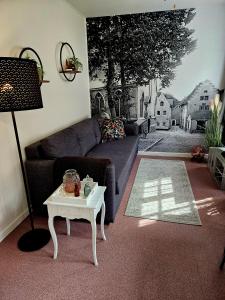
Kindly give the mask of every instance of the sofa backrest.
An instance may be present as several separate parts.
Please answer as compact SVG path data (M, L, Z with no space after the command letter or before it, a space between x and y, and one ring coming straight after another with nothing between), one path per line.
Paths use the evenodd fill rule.
M39 142L26 147L25 149L26 153L28 159L48 158L52 159L68 156L84 156L89 151L97 144L101 141L101 134L100 129L98 123L96 119L92 118L93 119L86 119L45 138Z

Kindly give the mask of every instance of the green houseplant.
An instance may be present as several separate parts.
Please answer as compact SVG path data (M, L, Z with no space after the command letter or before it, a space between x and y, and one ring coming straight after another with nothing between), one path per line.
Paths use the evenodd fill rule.
M222 126L220 120L221 103L219 100L219 95L216 95L212 103L210 108L211 110L211 118L208 122L206 127L205 136L205 143L207 148L212 147L218 147L222 146Z
M76 71L77 71L81 72L83 69L83 65L77 57L73 56L74 57L67 58L66 61L66 68L70 69L70 68Z
M36 62L37 66L37 68L40 84L43 79L45 73L43 69L42 69L40 64L33 58L32 58L27 52L25 57L26 59L30 59Z

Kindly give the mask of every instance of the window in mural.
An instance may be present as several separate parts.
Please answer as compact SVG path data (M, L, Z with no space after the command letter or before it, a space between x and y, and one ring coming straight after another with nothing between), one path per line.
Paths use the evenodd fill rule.
M217 92L212 78L201 78L196 75L196 81L192 81L198 71L204 63L197 65L193 62L192 67L192 57L196 54L200 37L196 38L195 30L196 22L192 21L198 17L194 8L186 9L101 17L87 18L87 29L90 87L92 111L92 115L96 114L96 107L106 111L113 117L118 116L133 123L140 119L148 119L149 131L145 139L140 139L139 150L166 152L190 152L193 146L204 143L204 132L211 115L210 104ZM105 97L95 94L99 91Z
M114 96L115 105L116 115L120 116L121 114L121 107L122 91L120 90L116 90Z

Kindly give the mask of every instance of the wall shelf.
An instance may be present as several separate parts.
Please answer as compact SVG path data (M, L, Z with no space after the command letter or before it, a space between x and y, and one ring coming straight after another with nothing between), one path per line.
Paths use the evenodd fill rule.
M66 69L65 70L61 71L63 70L59 71L59 73L74 74L81 73L81 71L74 70L70 70Z
M70 69L66 69L65 66L66 59L63 59L62 56L63 48L66 47L70 50L71 53L73 58L75 58L75 55L73 49L70 44L66 42L62 42L61 44L60 53L60 62L61 70L58 72L63 75L66 80L71 82L75 79L76 75L76 74L81 73L81 71Z
M41 72L40 74L38 71L39 75L39 79L40 85L41 87L42 83L47 83L51 82L49 80L45 80L43 79L44 75L43 65L41 60L38 54L33 48L29 47L26 47L22 49L19 55L19 58L27 58L25 55L26 54L28 56L28 59L32 59L33 60L37 63L37 67ZM36 58L36 59L29 56L28 53L29 52L31 52Z

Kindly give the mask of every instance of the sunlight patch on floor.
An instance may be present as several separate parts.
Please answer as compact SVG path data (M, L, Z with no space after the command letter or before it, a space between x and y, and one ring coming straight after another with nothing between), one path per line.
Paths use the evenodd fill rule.
M165 177L160 180L152 180L144 183L143 186L143 198L145 199L149 197L156 197L154 196L169 194L174 192L172 181L173 180L169 177Z
M144 227L150 225L151 225L157 222L156 220L142 219L138 221L138 227L141 227L139 228Z
M199 199L201 200L196 200L196 204L199 210L200 209L206 208L212 206L213 203L214 205L214 198L212 197L207 197L209 198Z

